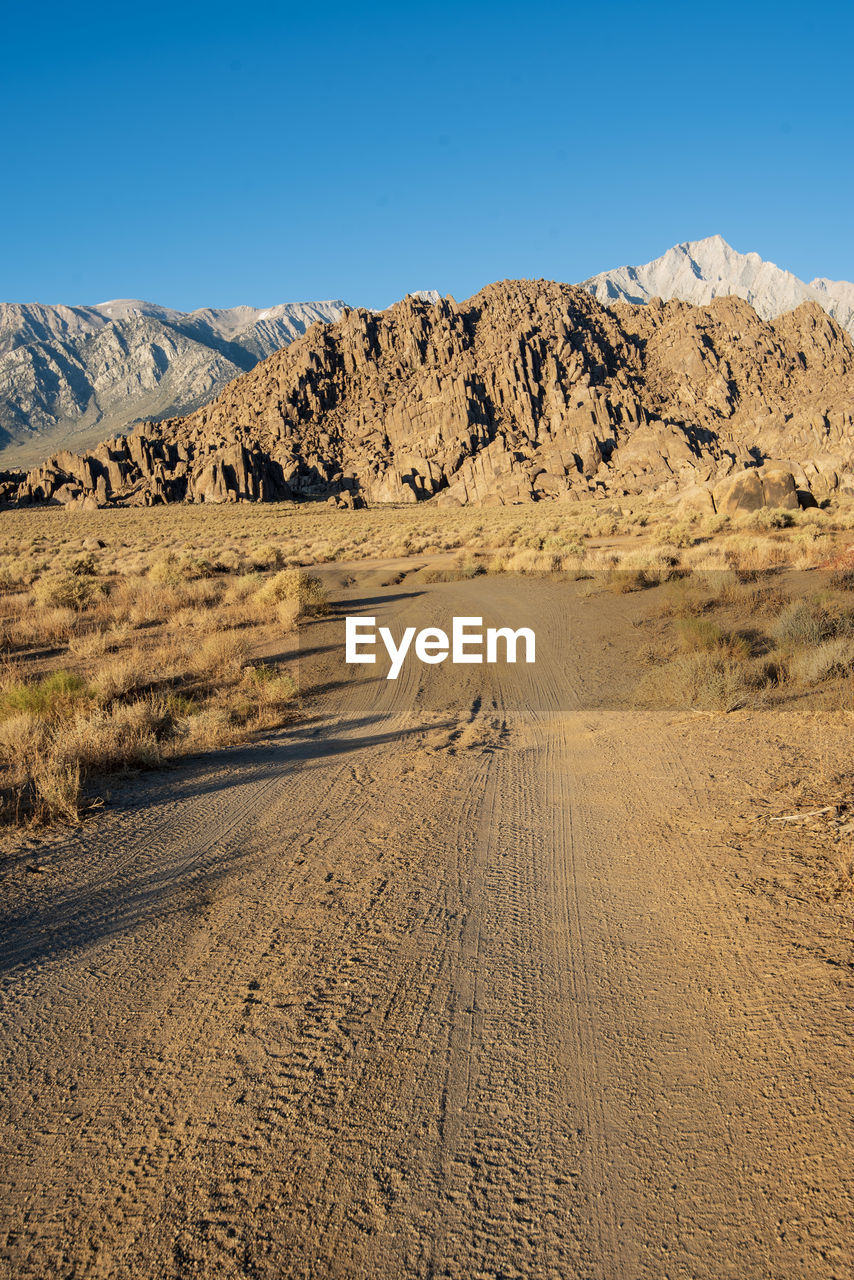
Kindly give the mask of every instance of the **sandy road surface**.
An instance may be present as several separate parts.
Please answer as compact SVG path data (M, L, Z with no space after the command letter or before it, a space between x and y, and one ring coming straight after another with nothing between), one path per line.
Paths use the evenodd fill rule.
M320 718L261 745L127 784L105 815L41 854L42 876L17 859L3 873L0 1274L18 1279L57 1277L578 1277L587 1280L850 1277L853 1266L851 1023L830 969L787 948L764 914L748 912L702 833L702 815L719 807L727 763L694 749L690 716L609 708L604 697L610 619L567 607L566 590L546 583L490 582L350 591L362 612L422 625L481 607L488 621L538 621L539 661L509 681L481 668L405 668L400 680L335 684L336 623L311 628L307 665L330 663Z

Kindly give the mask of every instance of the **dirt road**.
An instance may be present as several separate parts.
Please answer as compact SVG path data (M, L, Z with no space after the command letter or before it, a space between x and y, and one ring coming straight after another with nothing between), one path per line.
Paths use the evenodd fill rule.
M265 1277L525 1277L590 1280L841 1280L853 1274L851 1015L834 969L789 944L761 903L752 907L706 830L750 766L694 716L621 707L606 696L621 656L613 647L614 613L569 606L562 586L490 580L419 588L352 586L350 610L424 626L481 607L486 618L517 625L537 619L538 663L506 680L499 669L406 666L399 680L338 681L339 622L309 628L305 669L327 674L316 720L256 746L127 783L102 816L51 845L14 858L3 871L1 1274L19 1280L61 1278Z

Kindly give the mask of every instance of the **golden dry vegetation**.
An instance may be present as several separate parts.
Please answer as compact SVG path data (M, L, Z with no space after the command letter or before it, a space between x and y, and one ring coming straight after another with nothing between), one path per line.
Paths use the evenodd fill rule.
M349 512L316 505L177 506L83 512L38 508L0 513L0 750L2 817L7 822L77 819L90 778L237 741L300 714L292 637L302 618L324 611L325 597L311 566L403 557L420 560L435 574L565 573L597 590L627 592L660 585L658 616L668 620L667 634L648 646L650 672L641 694L649 699L726 710L760 701L784 683L796 688L849 679L854 665L854 614L844 599L851 581L840 571L828 594L804 604L782 593L775 580L756 584L763 571L805 570L838 557L854 524L854 507L796 512L762 511L738 520L719 517L677 521L644 503L622 510L606 503L436 510L429 506Z
M171 554L239 573L280 564L289 566L463 551L479 557L488 556L510 570L573 568L582 561L594 567L644 567L661 554L679 553L680 563L697 568L727 568L734 555L745 566L763 568L783 563L806 568L826 558L840 537L854 529L854 502L794 512L766 509L742 517L698 516L676 519L659 505L636 499L621 508L604 499L596 502L493 507L438 508L429 504L355 511L338 510L322 504L277 504L181 505L84 511L46 506L0 512L0 584L32 584L59 553L83 554L94 539L105 542L97 558L105 573L146 573L158 556Z
M728 712L746 707L796 705L808 697L810 705L829 710L854 710L854 569L842 568L801 574L784 569L677 572L659 587L644 622L653 632L640 654L649 668L637 689L642 705L691 706L699 710Z
M8 822L78 819L87 779L129 767L154 765L177 756L231 743L278 725L298 713L299 700L293 652L288 652L287 638L304 618L325 611L325 599L318 579L300 570L276 568L262 575L250 565L240 574L188 554L156 553L144 570L121 572L120 563L94 552L75 553L65 546L27 582L7 583L0 607L0 637L5 655L0 680L0 761L2 765L2 817ZM278 658L258 660L254 653L271 635L282 638Z

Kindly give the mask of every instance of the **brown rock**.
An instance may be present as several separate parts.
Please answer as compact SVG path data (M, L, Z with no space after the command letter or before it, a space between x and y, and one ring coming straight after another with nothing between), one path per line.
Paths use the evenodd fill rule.
M765 505L765 501L761 478L755 469L735 474L716 486L713 491L716 510L722 514L733 514L757 510Z
M354 309L333 325L317 326L228 386L205 408L107 442L86 457L64 452L2 491L20 501L70 501L84 494L98 503L219 502L307 498L360 503L511 503L561 499L591 492L629 496L642 493L735 511L785 505L850 489L854 472L854 345L826 313L809 304L769 324L738 298L719 298L704 308L673 301L648 307L602 307L585 290L548 282L506 281L489 286L465 304L423 302L410 297L381 314Z
M763 474L761 479L764 502L767 507L790 509L797 509L799 505L794 478L791 472L782 470L769 471L763 468Z
M695 485L688 487L681 492L675 507L677 514L686 514L690 512L697 512L703 514L714 514L716 510L715 502L711 491L707 485Z

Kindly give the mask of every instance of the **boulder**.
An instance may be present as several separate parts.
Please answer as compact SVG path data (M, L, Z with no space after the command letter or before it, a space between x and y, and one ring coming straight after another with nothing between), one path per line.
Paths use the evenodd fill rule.
M798 496L794 479L792 473L781 469L769 471L764 469L761 479L764 504L769 507L788 509L797 509L799 505Z
M715 509L718 513L730 515L757 510L766 505L761 479L756 469L737 473L715 486L713 493Z
M680 493L674 508L677 514L696 513L713 515L717 509L711 491L707 485L690 485Z
M767 471L763 468L754 468L737 472L715 486L713 490L714 503L717 511L723 514L734 514L748 512L767 507L790 509L797 509L799 505L798 493L792 472L780 469Z

